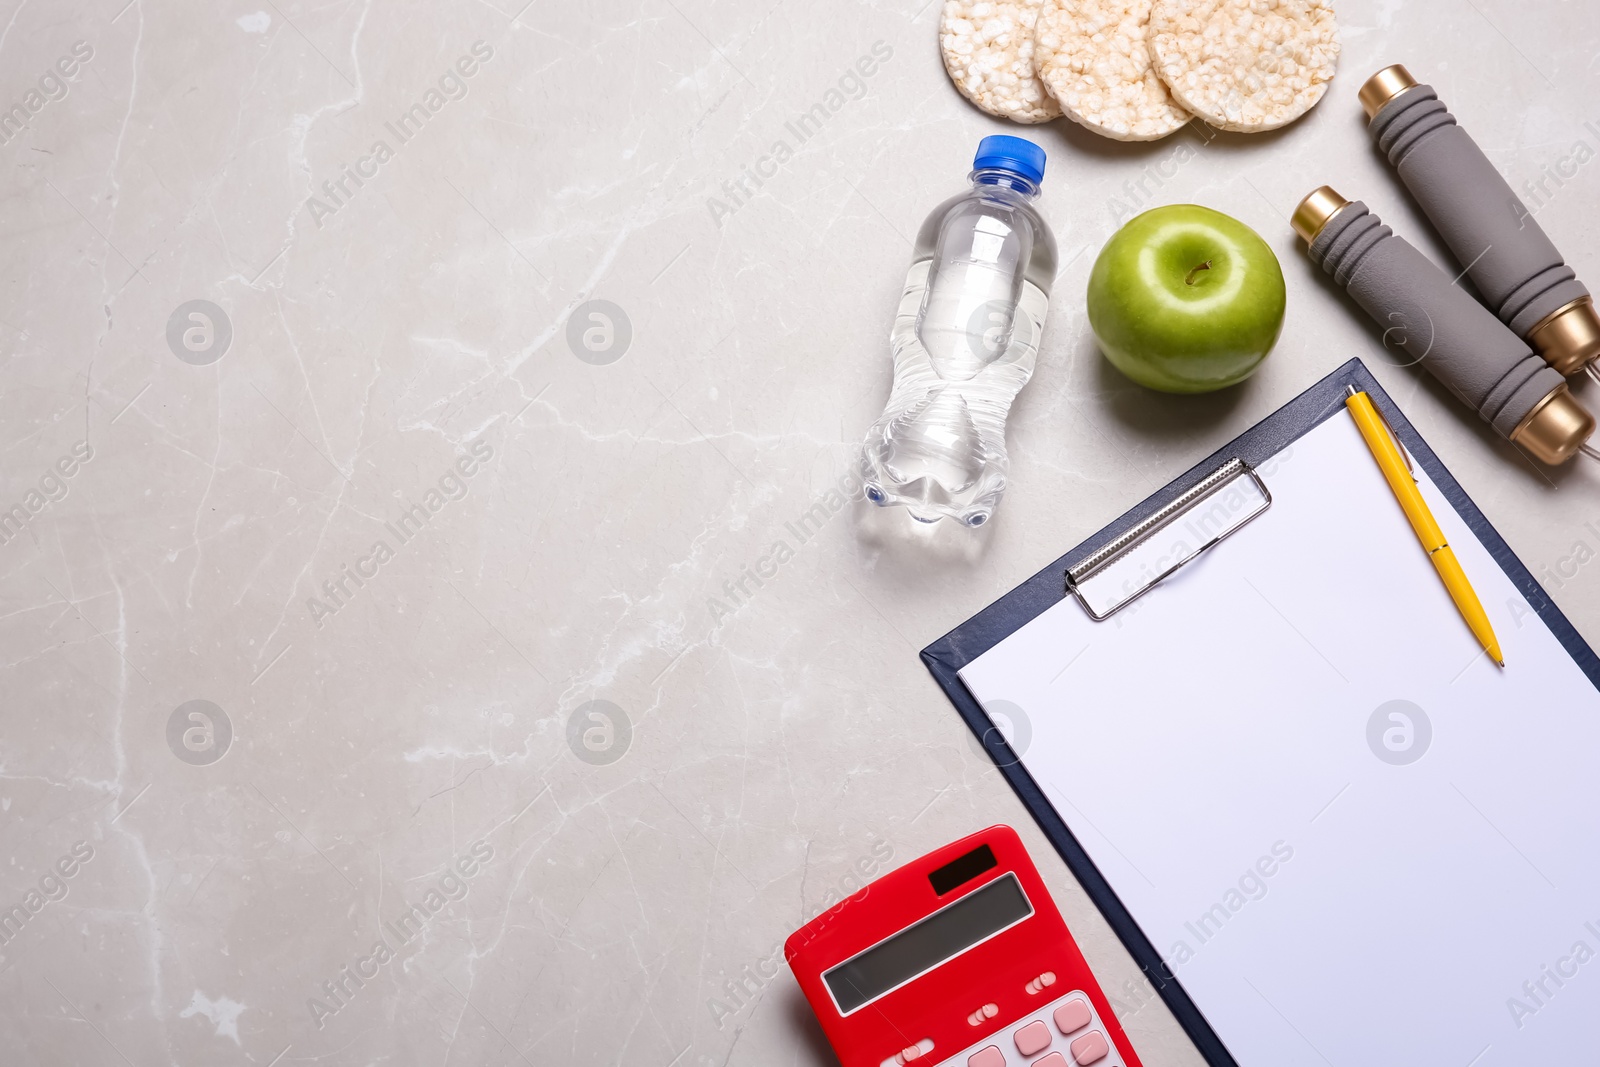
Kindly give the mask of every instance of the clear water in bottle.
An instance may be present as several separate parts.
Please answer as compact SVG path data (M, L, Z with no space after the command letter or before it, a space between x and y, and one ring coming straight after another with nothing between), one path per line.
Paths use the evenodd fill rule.
M862 460L866 497L881 506L904 505L915 520L931 523L947 517L976 528L990 519L1007 484L1006 419L1014 398L1033 373L1057 260L1054 237L1034 206L1043 177L1045 153L1021 137L991 136L981 141L970 177L970 188L939 205L922 224L891 334L894 381L887 407L867 434Z

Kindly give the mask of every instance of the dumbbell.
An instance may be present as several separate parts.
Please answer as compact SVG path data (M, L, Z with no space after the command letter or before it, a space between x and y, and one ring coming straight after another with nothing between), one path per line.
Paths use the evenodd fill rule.
M1585 443L1597 425L1588 411L1570 394L1565 378L1417 249L1395 234L1360 201L1349 201L1325 185L1307 196L1296 209L1290 224L1306 242L1311 257L1384 329L1384 343L1394 342L1493 427L1496 432L1546 464L1559 465L1581 450L1598 457Z
M1429 85L1419 84L1401 64L1380 69L1359 90L1359 99L1369 119L1369 132L1496 316L1564 376L1584 370L1600 381L1593 361L1600 353L1600 320L1590 295L1527 208Z

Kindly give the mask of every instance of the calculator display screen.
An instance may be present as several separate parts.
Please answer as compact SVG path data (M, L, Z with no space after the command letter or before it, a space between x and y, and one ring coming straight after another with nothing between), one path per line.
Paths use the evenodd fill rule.
M1033 914L1033 909L1014 874L1008 873L824 973L823 978L843 1016L880 997Z

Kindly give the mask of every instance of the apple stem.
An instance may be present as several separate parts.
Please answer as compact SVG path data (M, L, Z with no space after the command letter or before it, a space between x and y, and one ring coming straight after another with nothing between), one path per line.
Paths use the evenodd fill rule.
M1185 278L1185 284L1191 286L1195 284L1195 279L1199 272L1211 269L1211 262L1207 260L1192 269Z

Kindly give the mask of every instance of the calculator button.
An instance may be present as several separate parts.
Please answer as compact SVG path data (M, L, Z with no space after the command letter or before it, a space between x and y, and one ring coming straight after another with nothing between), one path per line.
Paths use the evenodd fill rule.
M1074 1000L1057 1008L1054 1013L1054 1022L1063 1035L1069 1035L1087 1026L1091 1021L1091 1010L1086 1001Z
M1006 1067L1004 1055L999 1047L992 1045L984 1048L970 1056L967 1061L968 1067Z
M1035 1020L1015 1032L1014 1038L1017 1049L1023 1056L1030 1056L1043 1050L1051 1044L1052 1037L1044 1021Z
M1072 1042L1070 1048L1074 1061L1081 1067L1086 1067L1099 1061L1108 1055L1109 1047L1105 1038L1099 1031L1094 1031Z
M1052 1052L1033 1063L1032 1067L1069 1067L1067 1062L1060 1052Z

